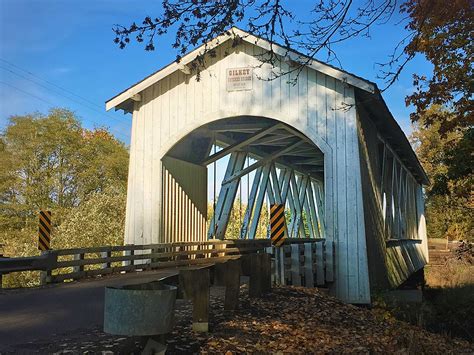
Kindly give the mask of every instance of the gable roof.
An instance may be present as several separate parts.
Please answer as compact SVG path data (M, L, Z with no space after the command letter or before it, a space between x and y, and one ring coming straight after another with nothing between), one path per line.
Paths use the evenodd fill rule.
M200 55L218 46L226 41L237 37L248 43L258 46L265 50L273 50L274 53L286 58L290 61L294 61L300 63L307 63L306 66L368 92L374 93L376 89L376 84L355 75L334 67L325 63L310 58L302 54L251 34L236 27L232 27L227 33L222 34L211 41L197 48L183 56L179 63L175 61L162 68L105 102L107 111L113 108L119 109L124 102L131 99L142 91L174 72L178 70L182 70Z
M271 50L287 60L303 63L308 67L355 87L359 97L365 97L361 102L371 114L371 119L376 121L378 128L390 133L390 142L403 157L406 164L421 183L429 185L429 180L406 136L389 110L376 84L363 78L320 61L311 58L303 54L251 34L236 27L232 27L229 31L218 36L209 42L193 50L182 57L179 63L175 61L160 69L106 101L106 111L113 108L117 110L122 109L126 112L131 112L133 105L132 103L142 91L178 70L187 71L187 65L204 53L215 48L226 41L237 37L244 41L257 46L267 51ZM376 112L373 111L376 106Z

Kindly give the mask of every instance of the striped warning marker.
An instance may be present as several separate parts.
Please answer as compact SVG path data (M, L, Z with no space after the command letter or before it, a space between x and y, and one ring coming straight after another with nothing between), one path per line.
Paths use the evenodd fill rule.
M39 214L39 224L38 245L38 249L42 251L49 250L50 248L50 237L52 228L51 217L51 212L47 211L41 210Z
M286 238L286 232L285 209L283 204L272 204L270 208L270 222L271 236L272 244L278 247L282 245Z

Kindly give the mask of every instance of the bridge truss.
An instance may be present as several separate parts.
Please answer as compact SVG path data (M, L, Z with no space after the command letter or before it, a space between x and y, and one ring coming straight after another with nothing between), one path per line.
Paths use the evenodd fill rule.
M255 239L258 225L264 204L285 204L287 213L288 236L292 238L325 238L326 232L324 214L324 156L320 149L304 135L286 124L267 119L257 119L253 117L241 117L214 122L198 129L180 142L169 152L170 156L190 161L203 166L214 164L220 159L229 158L220 190L214 205L214 214L210 221L207 233L207 239L224 239L233 208L242 179L247 178L249 183L252 174L252 181L248 188L247 204L240 228L240 239ZM216 146L222 147L218 152Z

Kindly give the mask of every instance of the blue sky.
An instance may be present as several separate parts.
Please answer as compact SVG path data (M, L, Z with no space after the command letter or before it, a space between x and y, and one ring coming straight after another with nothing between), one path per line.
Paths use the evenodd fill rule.
M126 24L143 19L147 14L154 15L160 12L160 1L100 0L0 0L0 129L6 126L9 116L37 111L47 112L50 107L67 107L79 114L85 127L106 126L120 139L129 143L131 116L116 112L105 112L104 102L111 97L174 59L177 53L171 48L172 36L160 38L155 52L145 52L142 46L132 45L121 51L113 42L114 35L111 29L114 24ZM390 24L374 28L371 39L360 39L345 43L336 49L344 69L384 86L376 77L378 70L374 63L386 61L387 56L404 33L403 27L396 24L396 17ZM420 56L408 65L398 81L383 94L393 114L406 133L410 131L409 113L413 109L405 107L404 97L412 91L411 74L429 73L430 65ZM308 5L314 1L299 1L295 13L307 13Z

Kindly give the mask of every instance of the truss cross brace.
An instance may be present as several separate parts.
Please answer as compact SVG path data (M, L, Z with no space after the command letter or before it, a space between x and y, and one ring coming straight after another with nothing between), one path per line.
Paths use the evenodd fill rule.
M240 178L235 180L230 184L222 185L219 195L217 205L216 204L215 217L212 219L215 223L210 225L208 233L208 239L216 238L217 239L222 239L224 238L233 204L236 195L240 180ZM225 177L229 177L236 172L242 170L244 166L247 153L243 152L235 152L231 154L228 165L226 170Z

